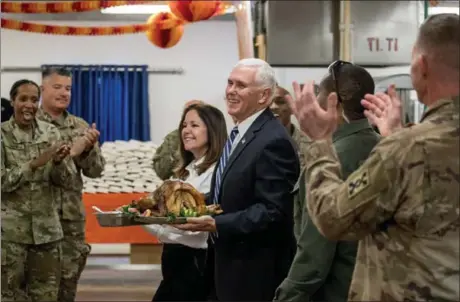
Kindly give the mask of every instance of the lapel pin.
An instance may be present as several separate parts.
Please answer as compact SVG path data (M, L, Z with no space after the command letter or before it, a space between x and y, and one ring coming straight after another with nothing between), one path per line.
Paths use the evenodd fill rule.
M242 144L246 143L245 142L245 139L242 139Z

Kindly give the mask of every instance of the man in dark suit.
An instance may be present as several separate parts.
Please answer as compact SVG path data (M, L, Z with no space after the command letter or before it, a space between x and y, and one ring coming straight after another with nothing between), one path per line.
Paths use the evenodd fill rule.
M291 192L299 175L300 166L298 156L289 134L268 108L272 100L276 87L274 71L266 62L258 59L246 59L239 62L229 76L226 91L227 112L236 120L236 126L232 131L214 173L208 203L219 203L225 213L215 217L205 216L189 219L187 224L177 227L184 230L201 231L209 231L215 247L215 282L218 301L271 301L277 287L286 276L295 251L295 241L293 231L293 197Z

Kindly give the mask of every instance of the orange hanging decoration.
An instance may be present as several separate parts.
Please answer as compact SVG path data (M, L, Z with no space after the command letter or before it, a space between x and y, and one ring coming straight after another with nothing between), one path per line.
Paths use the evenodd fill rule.
M49 25L41 24L1 18L1 28L28 32L32 33L36 33L54 35L83 36L93 36L112 35L135 34L144 32L148 29L146 24L138 24L121 26L99 27L94 26L90 27L60 26L62 25Z
M54 35L81 36L97 36L112 35L133 34L145 32L151 43L161 48L169 48L175 46L181 40L184 30L184 25L188 22L195 22L209 19L216 16L225 14L228 8L232 7L231 1L169 1L169 6L172 12L164 12L153 15L149 18L146 24L139 24L120 26L111 26L107 27L91 26L81 27L60 25L42 24L9 19L1 18L1 28L36 33ZM154 2L156 0L87 0L85 1L42 1L38 2L28 1L15 1L1 2L1 11L4 13L24 13L28 14L43 13L59 13L82 12L96 10L103 8L122 5L134 5Z
M187 22L195 22L209 19L214 16L221 14L224 9L224 4L220 1L211 1L213 0L205 1L187 1L179 0L177 1L169 1L168 5L172 13L180 19Z
M183 35L184 29L183 21L179 20L176 16L169 12L163 12L152 15L147 22L147 27L146 34L151 43L161 48L169 48L175 46L181 39Z
M85 12L97 10L110 7L126 5L138 5L150 3L153 1L141 0L89 0L84 1L43 1L37 2L27 1L1 2L1 12L6 13L17 13L28 14L45 13L49 14L64 13Z

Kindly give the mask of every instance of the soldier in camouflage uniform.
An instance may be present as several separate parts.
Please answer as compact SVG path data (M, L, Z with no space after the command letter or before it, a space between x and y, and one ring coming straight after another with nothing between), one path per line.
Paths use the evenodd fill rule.
M71 148L62 143L59 131L52 125L39 121L35 118L40 94L38 84L28 80L20 80L13 85L10 94L15 114L9 120L1 124L2 149L1 156L1 189L2 199L1 208L2 212L1 221L1 254L2 258L1 269L1 301L58 301L58 290L60 278L61 252L60 246L63 235L58 215L55 209L55 199L51 184L69 188L75 180L71 177L75 172L76 168L68 155Z
M174 175L174 168L178 166L179 160L179 151L180 137L179 132L176 128L168 134L164 139L161 145L157 149L153 158L153 166L154 170L159 178L163 180L166 180L170 178Z
M460 174L459 163L460 129L459 125L460 37L459 16L455 14L439 14L430 16L421 26L412 52L411 75L413 84L419 99L427 108L420 123L408 128L403 128L387 136L374 148L366 162L345 180L341 180L341 168L331 140L337 117L335 93L330 95L327 110L320 109L316 101L311 83L302 92L294 82L296 101L292 105L302 128L313 141L305 152L307 163L307 207L312 220L323 235L331 240L360 240L354 272L348 299L352 301L460 301L459 245L460 225L459 191ZM386 95L376 95L388 103L397 96L391 92L391 97ZM365 98L371 101L372 95Z
M74 176L75 182L71 189L56 188L56 195L58 199L58 211L64 235L62 246L63 258L62 271L59 294L59 301L74 301L80 276L86 264L86 261L91 249L85 238L85 215L82 195L83 183L81 174L93 178L100 177L106 164L97 142L99 134L94 125L90 128L86 121L67 112L70 100L71 85L72 81L70 72L61 68L50 68L43 71L42 80L42 105L36 116L41 120L52 124L57 127L63 139L69 143L75 142L77 138L86 137L87 141L86 149L73 157L77 169Z
M179 151L180 139L180 135L179 130L175 129L168 134L164 139L162 144L158 147L155 154L153 158L153 168L159 178L163 180L166 180L170 178L174 175L174 169L178 166L180 157ZM196 104L202 104L204 102L196 100L192 100L187 102L184 106L184 110L189 106Z

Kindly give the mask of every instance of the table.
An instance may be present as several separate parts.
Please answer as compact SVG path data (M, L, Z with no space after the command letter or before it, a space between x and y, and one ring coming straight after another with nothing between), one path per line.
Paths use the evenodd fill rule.
M93 212L92 206L96 206L104 211L113 210L122 205L128 204L132 201L146 195L148 193L137 193L127 194L129 193L115 194L111 193L109 194L83 194L83 200L86 212L87 221L86 224L86 239L88 243L99 244L106 244L121 243L130 244L131 251L130 256L131 264L161 264L162 245L155 237L144 230L141 226L121 227L100 227Z
M93 244L109 243L110 244L117 243L140 244L158 244L159 242L155 237L144 230L141 226L119 227L100 227L93 212L92 206L96 206L105 211L113 210L122 205L128 204L132 201L146 195L148 193L129 193L111 194L83 194L83 200L85 207L87 220L86 225L86 239L88 243Z

